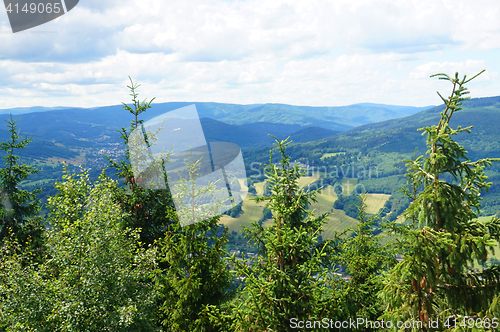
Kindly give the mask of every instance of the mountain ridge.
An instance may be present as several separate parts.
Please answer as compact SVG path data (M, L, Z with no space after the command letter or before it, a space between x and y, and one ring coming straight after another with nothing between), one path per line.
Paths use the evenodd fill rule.
M363 125L343 132L335 136L296 145L296 149L310 150L315 146L357 149L363 153L370 151L405 153L413 153L416 148L421 152L426 150L426 143L419 128L435 125L440 117L440 113L446 108L443 104L406 117ZM500 96L473 98L463 102L463 109L455 113L450 122L451 127L464 126L472 126L472 134L460 133L456 138L469 152L470 158L500 157Z
M344 106L299 106L269 103L265 104L250 104L246 105L206 102L202 103L196 102L169 102L152 104L151 108L145 113L143 119L147 120L163 113L194 104L198 111L199 116L210 118L230 124L238 125L262 122L286 124L299 124L304 127L309 126L314 126L337 131L344 131L364 124L396 118L402 115L413 114L429 107L398 106L394 105L363 103ZM79 122L88 122L90 118L94 124L116 127L129 127L130 121L126 119L128 112L124 111L122 105L113 105L93 108L80 108L76 107L70 108L57 107L53 109L41 107L6 109L0 110L0 117L4 118L10 112L19 117L24 117L31 113L32 118L42 119L46 116L51 118L56 112L59 118L70 118ZM19 110L34 110L28 113Z

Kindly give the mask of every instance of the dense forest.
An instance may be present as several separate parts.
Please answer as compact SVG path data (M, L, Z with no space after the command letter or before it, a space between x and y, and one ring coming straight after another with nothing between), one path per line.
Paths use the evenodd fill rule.
M82 169L65 163L44 166L44 177L22 151L36 144L36 137L23 137L14 118L7 119L8 132L0 146L5 163L0 172L0 312L0 331L413 331L495 331L499 329L500 266L493 253L500 239L500 221L497 217L500 188L489 181L500 177L496 148L484 145L482 139L491 134L481 128L478 135L461 114L469 112L467 83L483 72L470 78L435 74L452 85L451 95L442 98L443 105L405 118L396 126L378 130L376 123L340 135L296 145L288 139L275 138L274 148L258 149L245 153L250 202L262 208L260 214L251 215L246 200L223 214L186 225L180 223L180 210L176 208L169 182L164 189L145 189L133 170L128 144L133 130L141 127L152 100L139 101L138 84L130 83L132 103L122 105L130 114L131 126L120 130L123 155L106 155ZM185 165L189 172L176 194L192 204L187 212L195 221L201 218L204 206L194 206L197 195L214 192L212 186L192 191L188 185L199 180L199 160L190 159ZM325 234L333 211L342 211L355 224ZM76 158L79 154L55 144L47 146L46 155L54 158L51 148L65 158ZM231 224L246 215L252 221L238 232ZM384 197L383 206L375 212L368 201ZM334 201L324 197L324 188L333 188ZM154 133L144 130L147 143L154 142ZM321 203L329 208L319 212L311 208ZM361 191L343 189L352 185ZM473 145L474 153L466 152Z

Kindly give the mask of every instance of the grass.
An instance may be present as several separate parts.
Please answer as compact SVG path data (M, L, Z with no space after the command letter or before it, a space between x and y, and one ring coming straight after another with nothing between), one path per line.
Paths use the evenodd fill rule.
M335 232L339 232L343 231L347 228L355 228L359 222L357 220L346 215L344 211L340 210L333 209L333 214L327 218L328 222L323 226L323 230L322 235L323 239L331 239L335 236Z
M491 220L491 218L494 216L482 216L480 217L479 217L476 219L480 222L485 222Z
M357 220L346 215L344 211L335 209L333 209L333 204L337 198L333 191L333 187L329 185L325 187L321 193L317 196L318 202L311 204L309 208L310 210L314 210L315 215L318 216L324 213L333 213L327 217L327 223L323 227L322 237L325 239L329 239L333 238L336 232L340 232L348 228L357 226Z
M304 176L306 177L301 177L298 181L299 186L300 188L304 188L306 187L315 181L319 179L319 177L317 176Z
M318 196L318 203L313 203L316 204L321 204L321 205L325 204L329 206L328 210L329 209L333 208L333 204L337 199L337 195L334 193L333 188L331 185L327 185L321 192Z
M260 203L256 203L256 202L250 199L255 197L249 194L243 201L242 212L237 218L233 218L229 216L222 216L219 223L224 225L229 228L229 232L235 231L241 233L244 227L250 227L251 222L257 222L263 215L264 202Z
M79 166L85 162L85 157L81 155L74 158L67 158L53 157L47 158L45 164L50 165L58 165L64 163L71 164L75 166Z
M244 179L238 178L238 181L240 186L242 190L244 190L248 191L247 183L246 178Z
M53 179L43 179L41 180L31 181L21 182L20 185L23 186L30 186L35 185L46 184L50 183L54 181Z
M315 215L318 216L324 213L329 213L334 210L333 209L333 203L336 201L337 197L334 193L333 195L333 190L331 186L327 186L317 197L318 202L313 203L309 206L309 210L314 210Z
M360 190L358 189L360 188L356 188L357 182L358 184L358 179L356 178L342 178L342 182L343 196L348 196L356 189Z
M384 194L367 194L366 203L366 212L368 213L375 214L379 212L383 207L386 202L390 197L392 195Z
M322 159L330 157L334 156L341 155L345 154L345 152L336 152L334 153L324 153L320 159L320 160L324 160Z
M259 182L254 184L255 188L256 188L257 196L262 196L264 192L263 188L264 186L264 182Z
M317 176L307 176L305 177L301 177L298 181L299 187L301 188L305 188L309 185L315 181L319 179L319 177ZM264 189L263 191L264 186L264 182L257 182L259 183L254 183L257 193L258 196L262 196L264 193Z
M318 202L311 204L309 208L315 210L316 216L326 212L334 212L327 219L328 223L324 227L323 238L330 238L334 236L335 231L339 232L349 227L356 227L357 220L348 216L341 210L337 210L333 209L333 204L337 198L331 186L327 186L318 197ZM225 225L231 231L241 232L244 227L250 227L250 223L258 221L263 215L264 202L258 204L254 201L250 199L255 196L249 195L243 201L242 209L243 211L236 219L226 215L220 218L220 223ZM305 187L318 179L315 177L304 177L299 180L299 185ZM259 182L254 184L259 196L263 194L263 182ZM271 225L273 221L271 218L263 222L263 226L267 227Z
M244 227L250 227L251 222L257 222L263 215L263 210L265 206L264 202L258 204L251 199L255 197L251 195L249 195L243 200L242 211L243 211L236 219L229 216L224 216L220 218L220 223L225 225L231 231L241 232ZM317 177L303 177L299 179L299 187L306 187L310 184L318 179ZM253 183L257 192L257 196L262 196L264 192L264 182ZM272 224L272 219L268 219L263 222L263 226L267 227ZM331 205L333 205L332 201Z
M312 203L309 207L310 210L314 210L315 215L318 216L327 212L332 214L327 217L327 222L324 226L322 235L324 239L328 239L333 238L335 232L340 232L348 228L353 228L357 226L358 222L357 220L346 215L344 211L333 209L333 205L337 198L333 191L333 187L329 185L325 187L321 193L317 196L318 202ZM225 225L231 231L241 232L243 227L250 227L250 223L258 221L263 215L264 202L258 204L254 201L250 199L255 196L249 195L243 200L242 210L244 211L236 218L225 216L221 217L220 223ZM367 201L367 212L372 213L378 212L389 198L391 195L379 194L368 194ZM306 187L310 184L318 179L317 177L302 177L299 181L300 187ZM346 189L349 185L352 190L357 183L357 179L349 178L344 178L343 183ZM263 195L263 182L259 182L254 184L259 196ZM267 227L271 225L273 221L272 219L265 220L262 226Z
M273 219L271 218L263 222L262 226L265 228L266 228L272 225L273 223Z

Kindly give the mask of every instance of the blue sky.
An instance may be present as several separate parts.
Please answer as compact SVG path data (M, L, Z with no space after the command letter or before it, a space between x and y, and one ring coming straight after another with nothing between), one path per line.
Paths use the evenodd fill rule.
M82 0L75 8L60 18L26 31L12 34L4 7L0 7L0 108L35 106L71 106L90 107L119 104L129 99L127 87L129 75L142 85L139 91L141 99L156 97L156 102L179 101L207 101L242 104L263 103L279 103L314 106L337 106L366 102L419 106L440 104L436 90L448 95L450 86L428 76L440 72L472 75L483 69L488 70L469 85L472 97L500 96L500 2L496 0L461 1L437 0L301 0L293 1L251 0L242 1L212 0L140 0Z

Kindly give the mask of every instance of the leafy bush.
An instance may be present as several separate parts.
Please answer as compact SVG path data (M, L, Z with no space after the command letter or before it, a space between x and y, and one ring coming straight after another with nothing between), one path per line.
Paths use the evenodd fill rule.
M15 240L9 240L3 248L0 257L0 308L0 321L6 326L8 331L32 330L41 331L153 331L155 327L156 297L153 283L148 281L154 269L154 250L141 249L137 230L122 230L123 215L112 197L115 183L104 177L92 186L85 173L78 176L64 175L65 181L57 184L58 194L50 199L51 229L47 231L46 256L43 263L35 264L29 252L21 251Z

